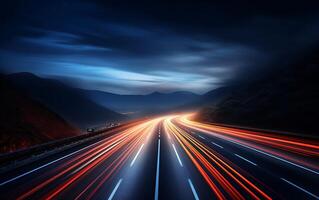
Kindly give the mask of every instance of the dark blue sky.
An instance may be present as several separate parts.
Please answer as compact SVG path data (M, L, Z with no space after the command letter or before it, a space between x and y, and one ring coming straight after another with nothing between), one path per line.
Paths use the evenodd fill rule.
M56 78L77 87L101 90L124 94L142 94L158 91L166 92L182 90L203 93L237 80L250 78L270 67L272 63L280 59L289 60L297 54L318 43L319 37L319 19L318 6L314 1L295 3L291 1L270 2L272 1L246 3L237 1L224 3L215 3L211 1L201 3L197 2L150 1L140 2L134 1L62 0L51 1L35 0L13 0L9 1L1 1L0 66L5 73L28 71L41 76Z

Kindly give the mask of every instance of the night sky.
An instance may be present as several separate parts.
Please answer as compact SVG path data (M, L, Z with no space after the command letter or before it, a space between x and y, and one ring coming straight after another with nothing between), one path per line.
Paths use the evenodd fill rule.
M205 3L182 1L173 3L173 1L134 1L60 0L29 0L21 1L10 0L0 2L1 27L0 38L0 67L4 73L10 73L26 71L45 77L55 78L76 87L101 90L123 94L144 94L156 91L164 92L181 91L190 91L201 94L215 88L226 85L235 80L245 79L260 73L279 59L290 60L297 54L319 43L319 18L318 5L308 1L282 1L278 2L264 1L240 2L220 1L216 3L209 1Z

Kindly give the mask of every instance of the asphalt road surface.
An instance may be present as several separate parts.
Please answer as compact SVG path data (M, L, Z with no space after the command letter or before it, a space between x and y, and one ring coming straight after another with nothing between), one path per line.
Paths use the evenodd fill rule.
M88 141L21 166L0 175L0 183L1 199L146 199L236 199L319 199L319 145L317 141L289 135L251 131L202 123L191 120L191 115L171 115L147 120L118 130L113 130L112 134L106 134L102 137Z

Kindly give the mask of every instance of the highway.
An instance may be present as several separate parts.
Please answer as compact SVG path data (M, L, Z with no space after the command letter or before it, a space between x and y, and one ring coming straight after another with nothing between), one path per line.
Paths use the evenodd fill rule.
M284 134L268 133L227 127L192 121L192 114L179 114L159 117L142 121L126 127L112 130L112 134L107 134L72 147L0 174L0 185L1 199L149 199L196 199L319 199L319 141Z

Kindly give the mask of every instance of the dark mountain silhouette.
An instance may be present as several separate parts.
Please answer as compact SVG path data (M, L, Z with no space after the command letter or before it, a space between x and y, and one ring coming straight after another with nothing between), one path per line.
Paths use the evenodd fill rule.
M29 98L4 80L4 78L1 74L0 81L0 96L1 100L0 109L1 110L0 115L0 152L10 152L22 148L28 147L37 144L67 137L78 135L79 131L71 126L64 120L55 113L39 103Z
M235 87L229 86L225 87L221 87L210 91L200 96L194 100L181 106L175 107L174 110L178 111L197 110L201 108L218 104L220 102L231 95Z
M119 112L124 112L129 113L131 112L137 114L146 114L148 113L165 111L178 106L197 100L200 96L190 92L178 91L180 92L166 93L154 92L150 94L146 95L122 95L114 94L106 92L90 90L80 90L82 94L86 96L96 103L101 105L112 109Z
M301 58L293 64L283 67L279 67L275 70L269 72L260 79L252 82L248 82L237 86L233 86L230 93L224 93L222 100L216 101L212 100L209 107L202 109L197 118L201 120L222 123L262 128L283 130L303 133L316 134L318 130L317 121L319 118L319 81L318 77L319 73L319 50L315 50L308 55Z
M126 118L122 115L99 105L98 105L89 99L80 94L78 90L74 88L68 86L56 80L50 79L41 78L30 73L17 73L13 74L7 75L7 79L14 85L23 91L28 95L34 99L40 102L52 110L57 113L65 119L70 123L80 128L88 128L86 127L104 123L107 121L117 121Z

